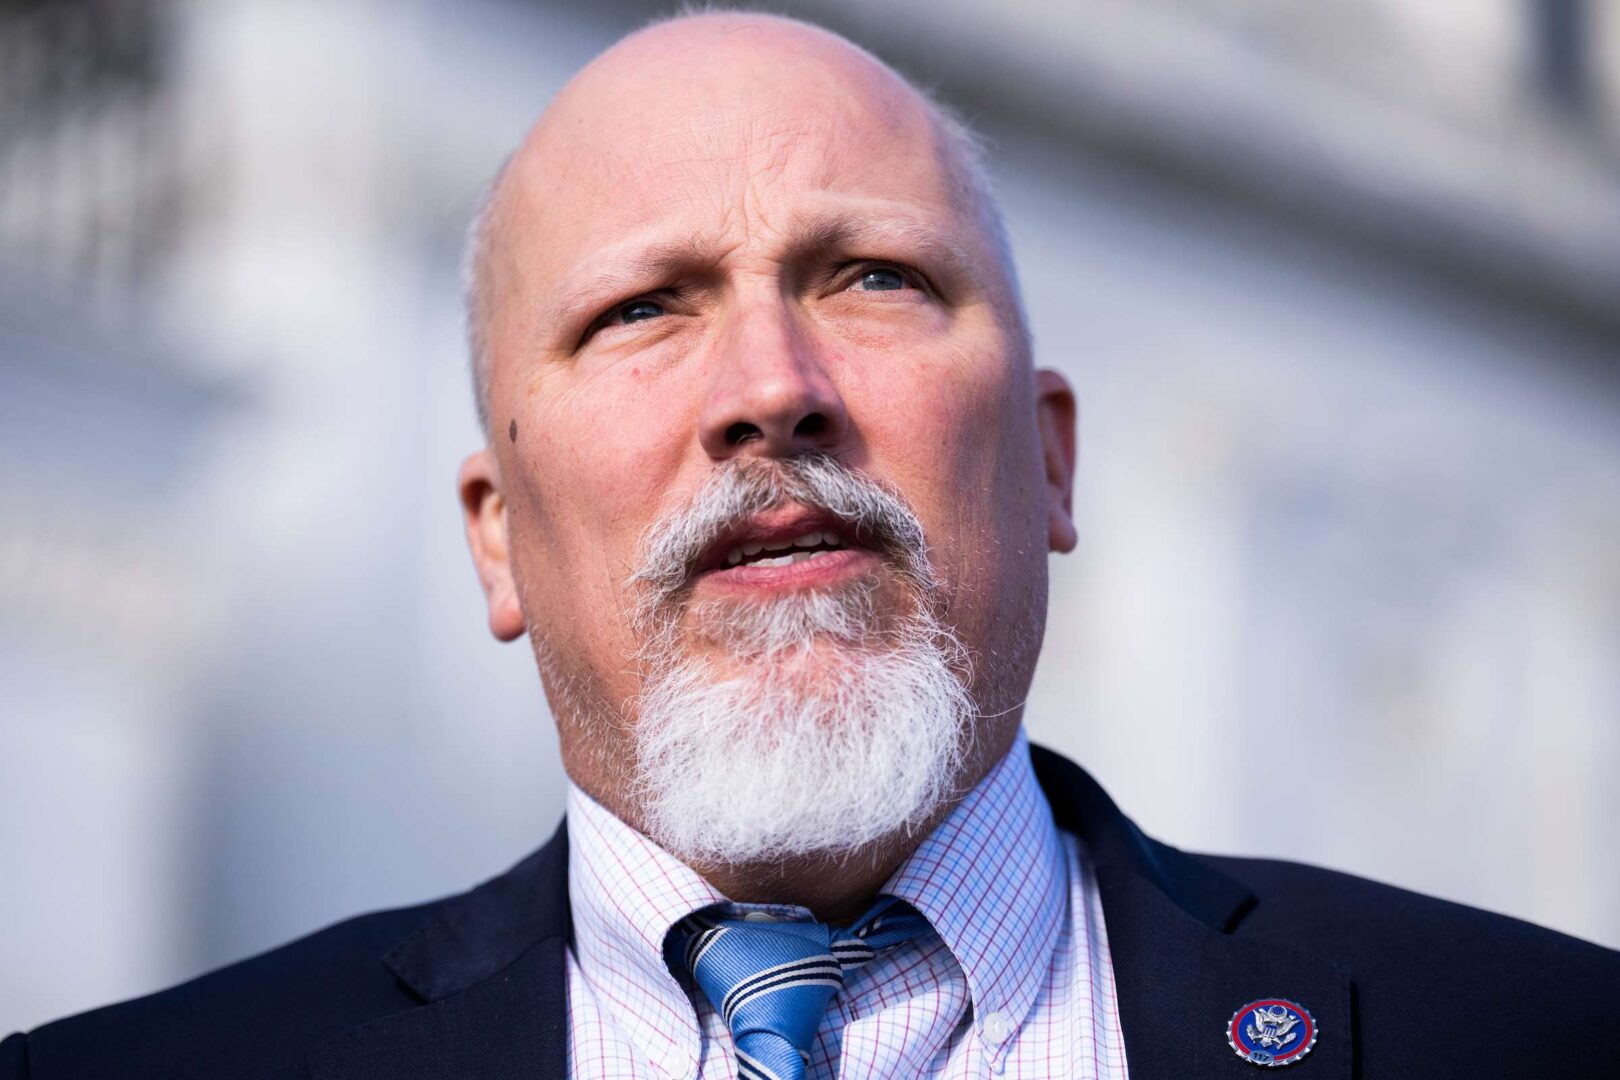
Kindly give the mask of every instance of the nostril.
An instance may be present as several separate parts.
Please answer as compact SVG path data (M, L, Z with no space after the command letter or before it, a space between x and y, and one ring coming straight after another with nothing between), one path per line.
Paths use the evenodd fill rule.
M801 437L814 438L824 433L829 425L825 416L820 413L811 413L799 421L794 430L795 435Z
M737 422L728 426L725 431L725 438L728 445L738 446L755 439L763 437L763 433L759 427L751 423L745 422Z

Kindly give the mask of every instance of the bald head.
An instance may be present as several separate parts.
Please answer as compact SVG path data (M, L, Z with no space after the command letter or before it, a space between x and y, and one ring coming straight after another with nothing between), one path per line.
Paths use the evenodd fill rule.
M715 200L728 197L723 183L712 183L692 167L697 156L732 154L739 141L788 143L804 123L863 130L902 152L932 158L953 202L997 267L1003 315L1027 349L1028 334L1002 219L983 165L980 138L945 107L862 48L822 28L784 17L733 12L686 15L660 21L621 40L582 69L561 91L498 173L469 231L464 267L465 320L477 408L486 436L493 433L489 389L494 357L491 325L507 301L519 301L524 269L512 256L512 240L543 238L552 230L580 235L611 224L561 210L572 188L611 189L618 180L642 180L648 168L665 173L671 181L667 197L647 196L644 184L626 183L626 190L640 189L632 205L613 208L646 218L704 188ZM524 319L545 319L545 311L526 311ZM763 167L783 164L766 154Z

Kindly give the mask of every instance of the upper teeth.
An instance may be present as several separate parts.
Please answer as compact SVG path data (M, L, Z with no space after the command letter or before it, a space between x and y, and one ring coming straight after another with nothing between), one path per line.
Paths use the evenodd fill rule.
M751 558L765 552L786 551L793 548L810 548L819 546L842 547L842 542L834 533L817 531L807 533L788 540L765 542L751 542L734 547L727 552L725 559L726 565L735 566L745 558ZM776 563L784 560L773 559L769 562Z

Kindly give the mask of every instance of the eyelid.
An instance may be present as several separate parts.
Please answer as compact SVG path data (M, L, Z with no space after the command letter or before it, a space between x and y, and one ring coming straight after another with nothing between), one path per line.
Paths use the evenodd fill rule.
M648 292L639 293L611 303L587 325L580 337L577 347L582 347L599 332L608 327L608 321L628 306L641 302L651 302L667 309L670 305L666 290L653 290Z
M854 260L844 265L835 275L835 280L840 283L836 291L846 291L858 283L865 274L875 270L886 269L895 271L912 287L931 295L938 295L936 290L926 274L905 262L889 259L874 259Z

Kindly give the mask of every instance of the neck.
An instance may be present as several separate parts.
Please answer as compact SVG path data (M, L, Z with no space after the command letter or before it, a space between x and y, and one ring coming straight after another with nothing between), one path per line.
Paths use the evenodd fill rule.
M713 886L731 900L746 903L792 904L808 908L818 921L839 926L851 924L868 909L883 886L955 805L954 801L917 830L894 834L855 852L835 854L816 853L759 863L692 866Z

